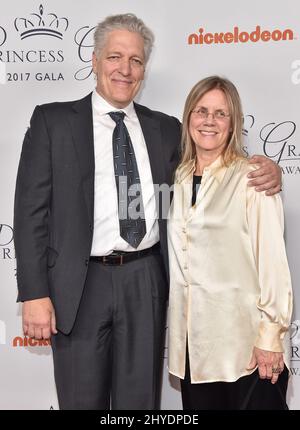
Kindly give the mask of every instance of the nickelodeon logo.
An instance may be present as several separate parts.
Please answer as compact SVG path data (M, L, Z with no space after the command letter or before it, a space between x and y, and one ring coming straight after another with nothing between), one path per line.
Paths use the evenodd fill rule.
M13 347L28 347L45 346L49 346L52 344L51 343L50 339L46 340L44 339L38 340L32 339L34 338L22 337L19 336L14 338L12 343Z
M273 42L281 41L294 40L294 32L290 29L286 29L282 31L278 29L272 31L266 30L261 31L261 26L257 25L255 30L250 33L244 31L240 31L239 27L234 27L232 32L209 33L205 33L204 28L199 28L198 33L193 33L188 36L188 45L201 45L222 44L259 42L260 41L264 42L275 41Z

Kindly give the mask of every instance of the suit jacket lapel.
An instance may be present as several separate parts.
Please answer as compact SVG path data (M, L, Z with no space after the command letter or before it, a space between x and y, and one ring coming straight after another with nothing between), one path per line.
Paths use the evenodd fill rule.
M135 103L135 109L139 120L141 125L147 148L151 168L153 183L160 185L166 182L165 179L165 170L163 152L162 139L160 127L160 123L155 119L154 119L151 111Z
M77 101L72 105L72 109L69 116L69 119L72 131L73 140L77 154L82 179L84 195L87 207L90 222L93 222L94 202L94 177L95 171L94 148L93 127L93 123L91 99L91 93L86 97Z

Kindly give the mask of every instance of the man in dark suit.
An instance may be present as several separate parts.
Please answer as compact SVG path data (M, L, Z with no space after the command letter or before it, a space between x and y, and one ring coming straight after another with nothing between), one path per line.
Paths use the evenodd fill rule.
M93 70L97 77L97 86L93 93L75 102L53 103L36 107L24 140L16 184L14 233L17 259L18 300L23 302L23 328L26 335L38 339L52 339L55 377L60 409L154 409L159 407L160 377L168 289L166 268L167 260L166 220L162 213L161 197L153 185L172 184L174 170L178 162L180 135L180 124L177 119L133 103L144 77L145 68L153 43L153 34L136 16L127 14L109 17L97 26L95 33L95 50L93 56ZM256 186L266 182L275 192L280 179L275 166L264 161L257 178ZM130 189L131 185L136 186L133 200Z

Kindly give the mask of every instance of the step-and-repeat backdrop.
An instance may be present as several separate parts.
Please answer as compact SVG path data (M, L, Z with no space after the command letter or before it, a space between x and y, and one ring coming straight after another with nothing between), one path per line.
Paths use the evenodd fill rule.
M295 305L291 330L292 346L291 374L288 397L290 409L300 409L300 267L299 262L300 224L300 201L299 197L300 161L299 105L300 95L300 4L298 0L252 0L248 2L216 0L212 2L195 0L178 1L170 0L116 0L112 1L86 0L29 0L23 1L7 0L0 3L0 274L0 409L58 409L54 382L51 349L47 342L36 342L23 337L21 325L21 307L16 302L17 292L15 274L16 267L13 238L13 201L16 172L23 138L32 112L36 104L77 99L89 93L95 86L91 68L93 26L109 14L132 12L143 19L156 35L155 47L138 101L154 109L163 111L181 118L185 98L193 84L201 78L214 74L221 74L232 80L239 89L243 103L245 118L244 126L245 144L249 153L262 153L281 165L284 183L283 194L286 224L286 242L294 289ZM165 368L163 384L162 409L181 409L179 386L177 379L170 379Z

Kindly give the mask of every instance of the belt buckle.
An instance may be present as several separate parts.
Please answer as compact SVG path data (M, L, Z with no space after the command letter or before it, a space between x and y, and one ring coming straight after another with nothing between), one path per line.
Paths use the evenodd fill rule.
M103 256L102 259L103 264L106 265L110 265L109 260L107 257L109 256Z
M102 261L104 265L123 265L123 255L117 256L113 256L109 255L107 256L103 256L103 260ZM109 257L112 257L111 263ZM113 262L114 258L116 262L116 263Z

